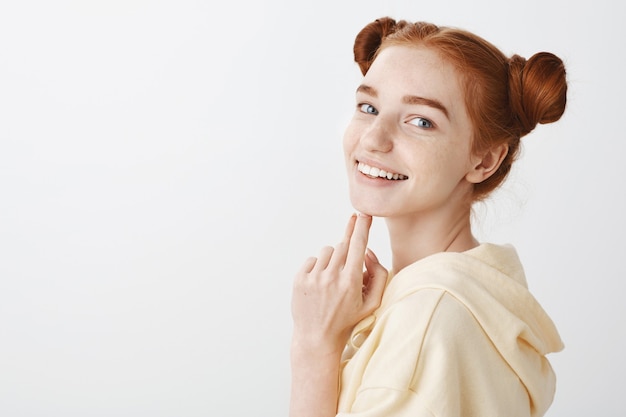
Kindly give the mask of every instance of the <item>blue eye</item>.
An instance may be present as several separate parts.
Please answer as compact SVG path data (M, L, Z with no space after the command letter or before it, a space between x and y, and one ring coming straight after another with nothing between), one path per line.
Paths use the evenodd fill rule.
M427 119L419 117L417 117L411 120L408 122L418 127L428 129L433 127L433 126L432 122Z
M378 110L376 108L369 104L364 103L358 105L359 110L364 113L369 114L377 115L378 114Z

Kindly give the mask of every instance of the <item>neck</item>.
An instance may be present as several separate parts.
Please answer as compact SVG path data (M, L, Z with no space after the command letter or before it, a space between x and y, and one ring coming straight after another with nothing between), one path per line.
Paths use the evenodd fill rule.
M392 258L392 269L396 272L417 261L433 254L441 252L461 252L477 247L478 241L472 236L470 221L470 212L469 207L465 210L444 215L440 212L431 215L425 214L406 216L402 217L386 218L386 222L389 234Z

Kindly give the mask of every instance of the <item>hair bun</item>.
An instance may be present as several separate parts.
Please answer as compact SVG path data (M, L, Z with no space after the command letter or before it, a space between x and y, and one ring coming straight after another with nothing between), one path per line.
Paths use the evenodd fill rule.
M393 19L388 17L382 17L367 25L360 31L356 37L354 45L354 60L359 66L363 75L367 72L384 38L405 25L404 21L397 22Z
M554 122L560 119L565 109L567 88L565 67L561 59L553 54L546 52L541 52L534 55L527 61L518 55L514 55L509 62L509 74L510 104L519 122L519 137L524 136L534 129L538 123L544 124Z

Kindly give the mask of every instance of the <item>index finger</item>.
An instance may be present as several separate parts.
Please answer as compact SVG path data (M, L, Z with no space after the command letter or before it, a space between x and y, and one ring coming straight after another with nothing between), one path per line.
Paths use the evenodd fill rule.
M354 230L356 221L358 216L359 215L355 213L351 215L350 219L346 228L342 242L347 244L349 243Z
M367 247L369 232L370 227L372 223L372 218L371 216L359 213L357 216L356 222L350 238L350 242L345 265L346 268L350 268L361 273L363 269L364 258Z

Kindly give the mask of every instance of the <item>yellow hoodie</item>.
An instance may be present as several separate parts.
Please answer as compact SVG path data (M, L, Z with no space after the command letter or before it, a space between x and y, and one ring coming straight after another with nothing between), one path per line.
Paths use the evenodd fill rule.
M427 416L446 417L492 417L543 416L552 402L555 390L555 376L545 354L563 349L563 345L554 324L528 290L522 266L514 248L508 245L483 244L463 253L442 252L423 259L405 268L390 278L379 310L356 325L343 356L338 416L381 417Z

